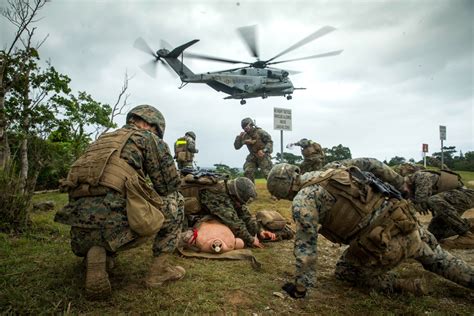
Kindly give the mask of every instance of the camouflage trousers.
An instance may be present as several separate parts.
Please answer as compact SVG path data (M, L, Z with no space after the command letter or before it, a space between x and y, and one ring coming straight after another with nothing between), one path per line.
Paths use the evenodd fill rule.
M106 225L101 225L100 228L88 228L76 226L71 226L71 246L73 253L80 257L84 257L92 246L101 246L105 248L108 254L112 254L139 246L148 240L151 237L142 237L132 231L127 224L113 225L113 222ZM179 235L184 217L184 199L180 193L174 192L165 197L162 197L164 203L162 211L165 218L163 225L160 230L156 235L153 244L153 255L157 256L162 253L172 253L175 249L179 240ZM121 207L125 213L125 198Z
M390 243L392 250L382 257L375 261L355 256L351 245L343 254L339 260L336 266L335 274L338 279L348 281L358 286L365 287L369 287L384 291L393 292L395 289L397 275L389 270L399 265L404 259L413 259L421 263L425 269L465 287L472 289L474 288L474 268L470 266L465 262L441 248L436 239L433 235L420 225L416 230L407 235L397 235Z
M372 218L366 232L376 233L375 228L380 227L390 227L391 234L387 239L381 238L378 245L383 246L374 248L368 251L367 247L362 248L358 241L365 237L383 236L382 232L378 234L360 233L356 239L351 241L349 246L338 261L335 271L336 277L362 287L369 287L389 291L394 290L396 280L396 275L390 271L406 259L414 259L421 263L425 269L468 288L474 288L474 268L441 248L436 239L431 233L421 226L413 215L414 211L406 201L402 199L404 213L388 212L400 204L384 204L373 212ZM335 199L329 192L316 184L302 189L293 200L293 218L296 224L294 255L296 260L296 270L295 283L307 288L316 286L316 277L318 226L330 215ZM395 217L399 217L403 220L395 223ZM387 214L394 214L387 217L381 217ZM398 216L405 214L405 218Z
M301 173L303 173L320 170L322 168L323 164L323 160L320 158L313 158L311 159L307 158L309 159L304 159L300 166Z
M251 180L253 182L255 182L255 173L259 167L266 179L269 173L273 166L270 155L266 154L263 158L259 158L252 154L249 154L247 157L243 167L244 171L244 176Z
M433 217L429 225L428 229L438 240L450 237L456 235L464 235L470 228L470 223L465 219L461 218L462 214L467 210L474 207L474 190L465 188L460 188L439 193L430 197L427 202L429 207L433 214Z

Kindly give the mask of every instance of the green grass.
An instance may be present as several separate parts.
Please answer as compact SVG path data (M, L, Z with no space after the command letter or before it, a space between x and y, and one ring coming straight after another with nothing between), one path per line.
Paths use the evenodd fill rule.
M335 279L333 272L335 263L345 248L332 244L321 236L318 245L319 256L318 265L318 285L305 300L294 300L286 296L282 298L274 295L286 281L292 279L294 271L294 262L292 241L269 243L265 249L254 250L254 254L263 265L261 271L254 271L247 261L224 261L184 258L176 255L174 261L186 268L187 274L183 280L157 289L146 289L143 282L152 259L150 242L139 247L120 254L117 260L117 266L110 275L113 293L109 300L101 302L90 302L85 299L83 293L84 272L81 259L72 254L69 244L69 227L53 222L55 211L32 213L32 229L22 236L0 234L0 312L7 314L150 314L251 314L346 315L350 314L391 315L407 314L412 315L474 315L474 293L423 270L417 262L406 262L395 270L404 277L424 277L431 292L425 297L398 294L386 295L366 289L358 289ZM251 206L252 211L263 209L275 209L290 219L290 201L273 201L265 188L265 180L257 180L258 198ZM35 200L55 200L57 210L66 203L66 195L57 193L35 196ZM454 253L474 265L474 252L467 250L459 250Z

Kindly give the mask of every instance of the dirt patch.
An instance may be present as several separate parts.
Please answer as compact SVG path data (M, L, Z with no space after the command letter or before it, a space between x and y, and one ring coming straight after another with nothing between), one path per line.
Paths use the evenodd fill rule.
M226 300L229 304L233 306L246 305L251 303L251 300L249 299L249 295L244 292L245 291L240 290L236 289L238 290L233 290L226 292L225 296Z

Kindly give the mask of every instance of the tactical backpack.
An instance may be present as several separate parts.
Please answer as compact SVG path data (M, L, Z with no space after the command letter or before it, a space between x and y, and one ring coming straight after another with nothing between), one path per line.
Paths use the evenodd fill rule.
M191 173L190 173L182 177L180 189L179 189L185 200L185 215L198 214L202 208L199 196L200 190L207 190L218 193L222 192L222 193L226 192L226 187L225 180L223 180L218 177L211 175L205 175L197 176Z
M179 162L185 162L190 161L194 158L193 157L192 153L188 151L188 146L187 139L185 136L177 139L174 145L175 157L178 163Z

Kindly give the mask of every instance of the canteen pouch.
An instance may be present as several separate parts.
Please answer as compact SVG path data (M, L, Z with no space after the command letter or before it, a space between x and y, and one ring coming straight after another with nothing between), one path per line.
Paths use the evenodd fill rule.
M287 223L287 220L279 213L275 211L269 210L263 210L256 213L256 217L257 221L261 223L263 227L264 227L270 230L280 230L284 229Z
M163 201L156 191L148 185L143 178L137 175L130 178L129 177L125 183L126 193L126 206L128 222L131 229L141 236L150 236L158 232L162 226L164 221L164 217L161 211L163 205Z

